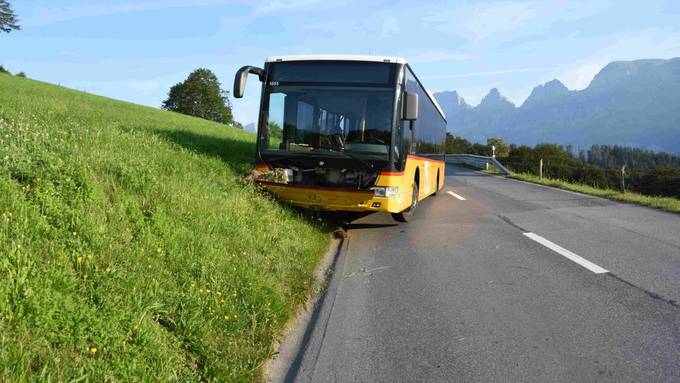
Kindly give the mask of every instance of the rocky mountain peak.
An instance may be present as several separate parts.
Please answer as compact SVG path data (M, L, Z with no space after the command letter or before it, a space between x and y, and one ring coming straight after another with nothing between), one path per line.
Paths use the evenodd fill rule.
M492 88L487 95L483 98L478 107L479 108L515 108L515 105L504 97L501 94L497 88Z
M446 91L440 92L434 94L435 97L442 107L442 108L447 109L451 108L458 109L469 109L470 107L463 98L459 95L457 91Z
M542 85L539 85L534 88L529 96L522 105L522 107L531 107L553 103L562 101L572 93L565 85L558 80L554 79Z

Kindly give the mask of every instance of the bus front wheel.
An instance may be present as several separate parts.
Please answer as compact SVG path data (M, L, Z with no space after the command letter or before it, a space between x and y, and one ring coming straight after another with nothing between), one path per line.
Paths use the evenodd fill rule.
M399 213L391 213L393 219L399 222L408 222L413 219L418 202L419 189L417 183L414 182L413 186L412 195L411 205L405 210Z

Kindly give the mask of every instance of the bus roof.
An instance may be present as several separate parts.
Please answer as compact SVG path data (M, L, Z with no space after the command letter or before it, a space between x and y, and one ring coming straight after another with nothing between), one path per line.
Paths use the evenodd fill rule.
M301 55L279 56L272 56L267 58L265 62L305 61L353 61L376 62L384 62L404 64L407 62L403 58L392 56L359 55L341 55L326 54L322 55Z
M273 62L308 61L352 61L375 62L391 63L406 64L406 60L400 57L392 56L362 55L349 55L327 54L323 54L319 55L299 55L277 56L271 56L266 59L266 63ZM444 119L446 119L444 112L438 102L429 90L423 87L428 95L430 99Z

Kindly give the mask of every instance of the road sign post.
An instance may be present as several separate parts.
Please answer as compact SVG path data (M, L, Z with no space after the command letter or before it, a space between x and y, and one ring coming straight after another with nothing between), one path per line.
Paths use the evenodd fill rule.
M626 165L624 164L621 169L621 185L622 193L624 193L624 195L626 191L625 188L625 171Z

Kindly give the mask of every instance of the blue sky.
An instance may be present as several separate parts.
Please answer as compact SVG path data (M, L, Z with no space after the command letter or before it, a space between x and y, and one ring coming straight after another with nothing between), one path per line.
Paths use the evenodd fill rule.
M201 0L189 1L167 0L132 1L10 0L21 21L23 31L0 35L0 63L13 72L25 71L29 77L115 98L158 107L172 85L182 80L195 68L208 67L217 74L226 89L231 89L234 72L243 64L259 65L270 55L328 53L398 55L407 59L423 82L433 91L456 90L471 104L476 105L492 86L516 104L521 104L535 86L557 77L573 90L586 87L594 75L609 61L643 58L667 58L680 56L680 1L615 1L601 0L579 1L546 0L540 1L461 1L285 0L245 1ZM255 121L259 101L258 82L251 76L245 99L233 100L235 118L245 123Z

